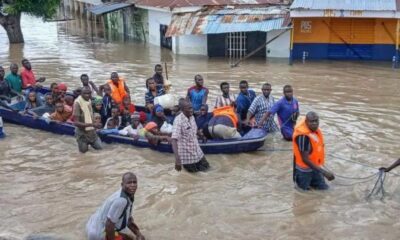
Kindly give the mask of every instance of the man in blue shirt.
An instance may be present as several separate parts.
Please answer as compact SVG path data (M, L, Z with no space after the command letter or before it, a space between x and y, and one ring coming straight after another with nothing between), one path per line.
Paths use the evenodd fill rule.
M239 86L240 92L236 100L236 111L239 115L241 119L241 120L245 121L247 117L247 113L250 106L256 97L256 93L252 90L248 89L248 81L244 80L240 82Z
M289 85L285 85L283 89L284 96L277 102L273 106L264 116L258 125L261 127L266 120L271 116L277 113L282 135L284 139L288 141L292 141L292 137L296 121L299 115L299 104L296 98L293 97L293 88Z
M207 103L207 101L209 90L205 87L204 86L204 80L202 76L197 74L194 78L195 82L195 85L189 88L187 92L187 97L185 98L191 102L193 107L194 113L196 116L200 113L200 109L202 105Z

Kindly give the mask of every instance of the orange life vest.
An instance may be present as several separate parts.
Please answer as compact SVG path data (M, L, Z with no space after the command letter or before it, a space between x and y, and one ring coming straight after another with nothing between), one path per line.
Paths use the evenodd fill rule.
M213 110L213 116L224 116L229 117L233 124L235 128L237 128L238 122L238 118L235 112L233 107L231 106L223 106L225 107L220 107Z
M114 84L112 80L108 80L107 84L108 83L111 89L111 96L114 101L118 104L122 103L123 98L127 95L127 92L125 90L125 83L123 79L121 78L119 78L118 85L118 87Z
M295 140L297 136L302 135L308 136L312 149L312 150L308 157L312 163L319 167L323 166L325 161L325 157L324 142L323 135L319 127L316 132L312 132L308 127L304 119L295 126L293 137L293 149L295 161L295 164L299 167L303 169L309 169L309 165L305 164L303 160L297 144Z

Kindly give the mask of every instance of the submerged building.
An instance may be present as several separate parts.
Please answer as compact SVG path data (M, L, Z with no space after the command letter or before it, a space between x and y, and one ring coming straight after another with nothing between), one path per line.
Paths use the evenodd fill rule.
M292 56L295 59L345 59L368 60L391 60L396 56L398 62L399 33L400 27L399 22L398 1L393 0L295 0L290 8L290 15L293 23Z
M289 58L290 35L289 0L140 0L103 2L99 4L97 0L63 0L69 4L81 6L77 12L86 11L86 15L94 15L103 23L108 35L121 35L127 38L139 40L157 46L169 49L175 54L194 55L200 55L212 57L219 57L242 58L250 53L254 56L263 58L270 57Z

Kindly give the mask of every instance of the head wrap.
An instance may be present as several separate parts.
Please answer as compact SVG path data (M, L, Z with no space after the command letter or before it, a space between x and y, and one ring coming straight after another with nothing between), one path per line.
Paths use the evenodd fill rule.
M146 130L149 131L155 128L157 128L157 124L154 122L150 122L146 124L145 127Z
M139 112L135 112L131 115L131 119L134 120L140 120L140 113Z
M93 101L94 106L95 105L102 104L103 99L101 98L103 97L97 96L96 96Z
M159 112L163 112L164 110L164 108L160 105L156 105L155 107L155 111L156 113Z
M61 83L57 85L57 89L60 90L67 91L67 85L65 83Z

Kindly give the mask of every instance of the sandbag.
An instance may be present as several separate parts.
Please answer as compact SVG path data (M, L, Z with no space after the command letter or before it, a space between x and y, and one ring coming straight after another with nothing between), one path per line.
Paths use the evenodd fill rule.
M168 134L172 133L173 126L165 121L164 122L162 126L161 125L160 132L163 133L168 133Z
M163 108L167 109L170 109L174 107L176 104L176 99L174 95L170 94L163 94L165 95L155 97L154 100L154 105L160 104Z

